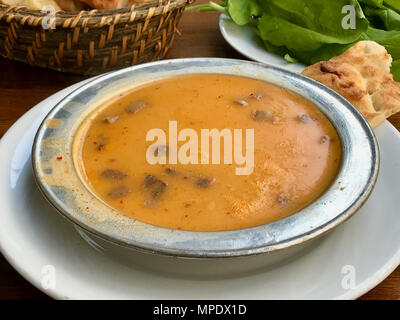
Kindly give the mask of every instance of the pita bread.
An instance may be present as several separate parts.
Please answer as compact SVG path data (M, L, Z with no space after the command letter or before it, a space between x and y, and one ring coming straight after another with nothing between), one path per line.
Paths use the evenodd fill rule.
M400 111L400 83L393 80L390 70L392 59L384 47L373 41L360 41L346 51L342 54L327 61L317 63L306 68L302 73L307 76L320 82L341 94L359 110L374 129L377 126L390 116Z

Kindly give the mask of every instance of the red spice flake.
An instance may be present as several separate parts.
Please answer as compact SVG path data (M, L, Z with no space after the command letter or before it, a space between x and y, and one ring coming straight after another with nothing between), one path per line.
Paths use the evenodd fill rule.
M226 212L227 215L230 215L230 212Z
M89 207L86 207L86 210L89 210Z
M57 159L58 160L62 160L63 159L62 156L58 156Z
M123 204L123 200L120 200L120 203Z
M191 204L190 203L186 203L183 205L187 208L191 206Z
M95 141L92 143L96 145L98 143Z
M342 191L346 188L342 187L341 186L340 191Z

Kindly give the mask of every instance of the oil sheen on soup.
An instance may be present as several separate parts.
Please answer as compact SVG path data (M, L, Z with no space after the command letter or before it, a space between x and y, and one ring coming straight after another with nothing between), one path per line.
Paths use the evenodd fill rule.
M144 222L168 228L197 231L214 231L246 228L268 223L295 213L317 199L331 183L337 173L341 158L341 144L335 129L327 118L312 104L301 97L285 89L258 80L228 75L199 74L167 78L146 84L109 99L84 121L80 142L78 162L86 182L98 197L125 215ZM210 135L212 128L217 135ZM251 164L251 151L254 159Z

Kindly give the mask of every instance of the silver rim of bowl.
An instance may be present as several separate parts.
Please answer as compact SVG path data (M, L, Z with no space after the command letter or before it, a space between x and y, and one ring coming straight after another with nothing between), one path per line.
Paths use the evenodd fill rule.
M307 77L275 67L254 62L230 59L210 58L194 58L190 59L165 60L131 67L102 75L85 84L68 95L55 106L44 119L36 135L32 151L33 172L38 185L46 199L65 217L83 229L101 238L123 246L171 256L206 258L244 256L279 250L303 243L320 235L340 224L350 217L364 204L371 192L377 179L379 164L379 152L376 139L370 127L361 114L344 98L329 88ZM229 231L199 232L168 229L128 218L110 207L93 195L81 180L71 157L74 135L82 120L88 116L104 98L148 81L179 75L195 73L229 74L262 80L285 88L298 94L311 102L325 114L335 127L342 142L342 162L337 176L329 188L315 201L300 211L286 218L267 224L250 228ZM60 119L61 125L56 128L45 125L47 119ZM70 171L67 179L61 178L65 170ZM62 157L63 161L56 161L57 157Z

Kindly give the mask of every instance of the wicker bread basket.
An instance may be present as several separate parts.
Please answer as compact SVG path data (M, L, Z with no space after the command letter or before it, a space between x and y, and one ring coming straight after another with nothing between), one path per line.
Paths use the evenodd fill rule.
M93 75L129 66L162 58L172 44L184 7L195 0L154 0L149 2L134 5L130 8L107 10L97 10L74 12L59 11L55 13L55 21L52 26L56 29L42 27L45 19L48 24L49 18L39 10L31 10L24 7L11 7L0 4L0 54L7 58L20 61L36 66L53 69L60 71L89 75Z

